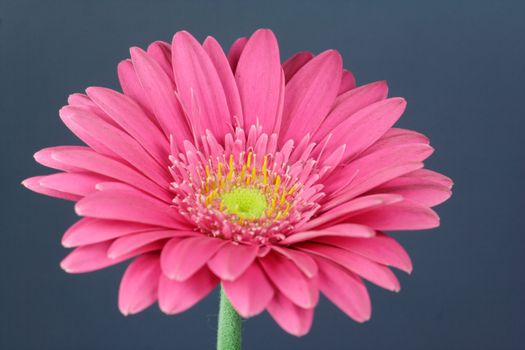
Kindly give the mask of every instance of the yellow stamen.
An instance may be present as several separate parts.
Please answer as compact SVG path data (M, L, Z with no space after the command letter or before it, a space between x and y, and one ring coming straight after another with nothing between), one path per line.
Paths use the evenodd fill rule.
M244 165L243 166L241 170L240 177L241 182L243 178L244 180L246 169L246 164Z
M251 163L252 151L249 151L247 159L247 167L249 168Z
M263 178L263 182L266 186L267 182L268 184L267 179L267 163L268 157L267 154L264 158L263 164L262 167Z
M222 177L222 162L218 162L217 178L220 180Z
M230 182L231 182L234 172L233 159L233 155L230 155L229 160L229 171L227 177L227 181Z

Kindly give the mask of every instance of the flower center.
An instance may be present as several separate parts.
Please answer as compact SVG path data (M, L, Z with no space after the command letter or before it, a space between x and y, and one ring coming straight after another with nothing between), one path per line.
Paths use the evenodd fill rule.
M261 191L255 188L236 187L231 190L222 194L221 197L221 205L228 213L237 215L242 219L251 219L262 218L268 206L267 204L266 197Z
M173 202L179 213L195 224L196 228L203 233L211 236L243 243L263 245L277 242L283 239L298 225L309 219L321 206L316 202L323 197L322 184L317 183L321 175L322 168L318 168L317 160L310 156L316 144L309 143L308 136L294 148L293 141L288 141L278 149L277 134L266 135L256 126L251 126L248 133L237 127L234 134L227 134L224 138L224 144L220 144L211 134L207 133L198 149L190 141L184 143L184 150L179 151L172 149L170 170L174 180L170 185L175 194Z

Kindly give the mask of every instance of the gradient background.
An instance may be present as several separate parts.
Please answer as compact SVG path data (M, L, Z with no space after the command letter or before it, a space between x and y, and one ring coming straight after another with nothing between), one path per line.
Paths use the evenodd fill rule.
M437 150L427 165L452 177L456 183L453 199L438 208L443 224L436 230L395 234L411 254L415 267L411 276L399 274L404 289L397 295L370 285L374 311L370 322L358 325L322 298L310 334L300 339L287 335L265 314L245 322L244 349L523 349L525 303L523 211L525 190L525 117L523 108L525 72L525 7L523 1L441 1L434 3L419 1L333 1L326 5L320 1L239 2L191 1L0 1L0 126L1 178L0 349L214 349L215 343L217 292L181 316L167 317L154 307L136 316L124 317L117 310L117 289L125 264L91 274L67 276L58 265L67 252L60 244L61 233L76 220L71 203L38 195L23 189L19 182L29 176L50 172L34 163L32 154L41 147L78 143L59 121L57 110L66 103L67 95L94 84L117 88L116 63L127 56L130 45L143 46L157 39L170 41L174 32L186 28L201 40L211 33L227 48L237 36L248 35L261 26L272 28L280 41L283 59L300 50L322 51L331 47L340 51L360 84L387 78L393 96L404 96L410 104L399 125L426 133Z

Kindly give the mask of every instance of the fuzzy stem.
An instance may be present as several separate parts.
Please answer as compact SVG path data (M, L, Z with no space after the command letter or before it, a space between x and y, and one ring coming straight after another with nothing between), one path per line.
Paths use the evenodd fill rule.
M218 324L217 345L217 350L241 350L241 318L234 309L228 299L221 285L220 298L220 303Z

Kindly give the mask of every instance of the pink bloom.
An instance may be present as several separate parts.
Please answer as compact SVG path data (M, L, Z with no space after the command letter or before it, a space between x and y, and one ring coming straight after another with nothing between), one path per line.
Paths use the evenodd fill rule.
M392 291L400 291L399 283L390 266L409 273L413 265L403 247L382 231L431 229L440 225L438 215L430 208L448 199L453 181L442 175L423 168L423 161L434 152L426 137L416 132L392 127L405 110L405 99L387 97L387 84L382 81L356 87L353 74L343 69L340 53L331 49L317 55L302 51L281 64L277 41L271 30L257 30L250 38L238 38L226 56L216 39L208 37L202 45L187 32L177 32L172 43L154 42L145 51L134 46L130 57L117 66L123 93L100 87L89 87L84 94L73 94L60 112L61 121L87 145L50 147L35 153L36 161L60 172L24 180L24 185L35 192L75 201L75 210L82 218L63 234L63 246L75 248L60 264L69 273L91 272L133 258L120 284L119 307L124 315L136 313L158 301L161 311L172 315L185 311L210 293L220 282L235 309L244 317L252 317L266 310L285 331L298 336L309 332L320 291L352 319L362 323L370 318L371 305L363 279Z

